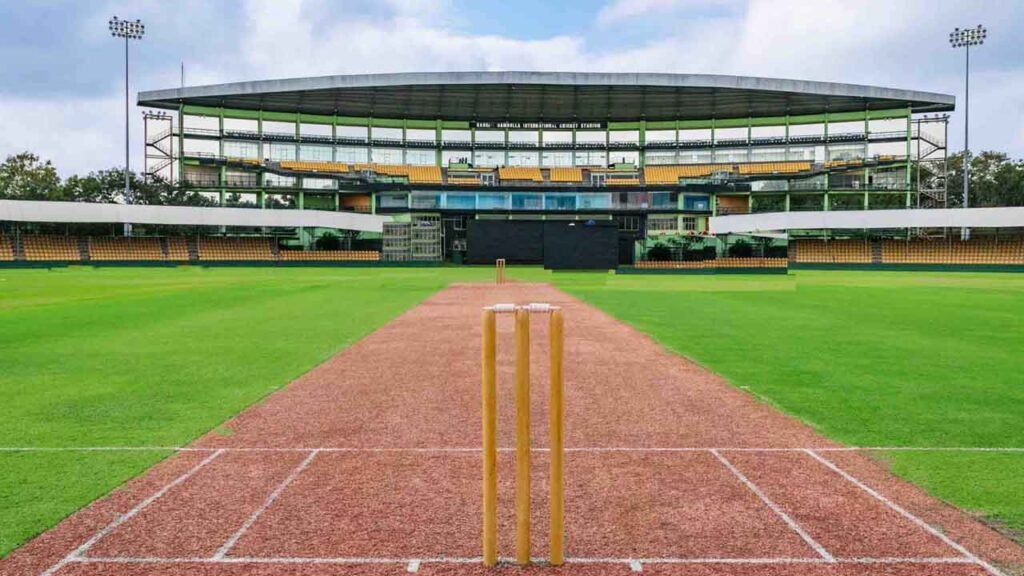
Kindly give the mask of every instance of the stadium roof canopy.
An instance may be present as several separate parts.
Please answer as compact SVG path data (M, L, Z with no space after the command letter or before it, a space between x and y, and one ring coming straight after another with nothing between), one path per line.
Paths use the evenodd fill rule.
M637 73L490 72L449 72L346 75L242 82L142 92L137 96L139 105L176 110L181 104L239 109L382 118L466 120L531 120L559 122L666 120L781 116L905 108L921 113L952 111L956 100L952 95L849 84L737 76Z

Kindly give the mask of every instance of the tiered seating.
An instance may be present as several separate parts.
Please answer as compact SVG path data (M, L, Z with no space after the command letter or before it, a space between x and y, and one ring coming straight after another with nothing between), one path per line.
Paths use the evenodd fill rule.
M605 181L606 186L636 186L640 185L640 180L638 177L614 178L609 177Z
M160 239L156 238L89 238L89 246L90 259L98 261L156 261L164 259Z
M867 240L846 239L825 241L824 240L793 240L793 253L794 261L800 263L872 263L871 242Z
M811 161L795 161L793 162L761 162L738 164L739 174L742 175L767 174L792 174L811 171Z
M188 246L188 242L186 238L175 237L175 238L168 238L168 259L172 261L187 261L190 259Z
M275 256L271 250L270 240L265 238L199 238L199 259L207 261L254 261L275 260Z
M576 168L560 167L562 168L551 168L549 171L549 182L556 183L582 183L583 179L582 169Z
M300 251L294 250L282 250L280 253L280 259L284 261L380 261L380 254L378 251L329 250Z
M543 182L543 176L539 167L502 167L498 169L499 180L504 181L508 180L517 181L529 181L538 183Z
M0 235L0 261L12 261L14 258L14 253L13 240L4 235Z
M32 261L77 261L81 259L77 238L65 236L36 235L23 237L23 246L26 259Z
M635 268L648 269L693 269L738 268L787 268L788 260L784 258L739 258L727 257L713 260L695 261L640 261L635 264Z
M280 165L282 169L309 172L345 173L350 172L349 165L344 163L330 162L291 161L282 161Z
M1024 265L1024 239L1004 239L976 238L966 241L956 239L934 240L885 240L882 245L882 261L886 263L907 264L958 264L977 265L992 264L1003 265L1007 264Z
M462 174L458 175L449 175L447 179L447 183L453 185L480 185L481 182L479 174Z
M700 178L707 177L715 172L732 170L732 165L726 164L696 164L694 165L656 165L644 167L644 179L647 184L678 184L680 178Z

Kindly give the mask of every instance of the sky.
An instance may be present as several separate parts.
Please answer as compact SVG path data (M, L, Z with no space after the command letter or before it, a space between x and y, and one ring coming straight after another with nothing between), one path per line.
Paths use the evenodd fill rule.
M141 110L134 105L137 91L179 87L183 61L187 85L332 74L416 71L529 70L703 73L745 75L853 83L947 93L958 98L950 129L950 148L963 148L964 53L949 46L948 35L952 28L985 25L989 32L985 45L971 50L971 149L1003 151L1024 158L1024 53L1018 36L1024 29L1024 0L191 0L159 1L19 0L0 3L0 158L27 150L53 161L63 176L124 165L124 42L110 36L106 24L111 16L144 20L146 38L131 43L131 168L142 167Z

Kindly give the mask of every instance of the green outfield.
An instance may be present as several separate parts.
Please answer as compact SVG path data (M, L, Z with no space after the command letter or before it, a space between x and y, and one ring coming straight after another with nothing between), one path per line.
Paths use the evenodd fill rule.
M0 270L0 447L179 446L204 433L452 281L492 281L494 271L486 268L424 269L241 268L189 269L74 268L53 270ZM1019 380L1024 370L1024 275L928 273L804 272L788 276L621 276L561 273L509 268L510 278L548 281L626 321L837 440L858 446L957 447L1024 447L1024 389ZM0 451L0 556L169 454L166 449L140 452ZM1024 530L1024 452L878 452L899 474L1009 530Z

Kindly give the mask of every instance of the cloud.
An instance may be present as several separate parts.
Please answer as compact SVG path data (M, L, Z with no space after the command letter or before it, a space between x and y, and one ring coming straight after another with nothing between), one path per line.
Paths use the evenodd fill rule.
M589 22L567 23L551 36L526 39L528 31L493 28L487 33L476 32L461 21L467 9L487 11L481 4L468 7L453 0L251 0L233 4L189 0L192 9L183 11L155 1L107 5L81 21L81 33L64 35L65 50L116 58L116 47L102 37L102 25L113 12L148 20L147 39L133 50L133 90L178 86L180 61L186 60L189 85L311 75L411 71L492 70L642 71L735 74L857 83L954 93L962 103L962 59L945 43L949 29L976 21L991 22L989 42L972 57L972 148L997 148L1024 157L1024 66L1012 31L1024 27L1024 4L1011 2L980 3L969 10L951 0L865 0L861 2L818 0L812 6L803 0L610 0ZM0 156L29 148L54 161L63 175L123 164L120 86L108 61L95 74L111 80L99 89L76 92L74 83L61 82L70 71L57 68L49 72L54 86L67 85L61 95L43 89L34 98L26 88L11 93L0 86ZM133 109L133 167L141 167L140 113ZM961 142L961 113L956 112L950 132L952 142ZM32 67L34 62L13 60L15 66Z

